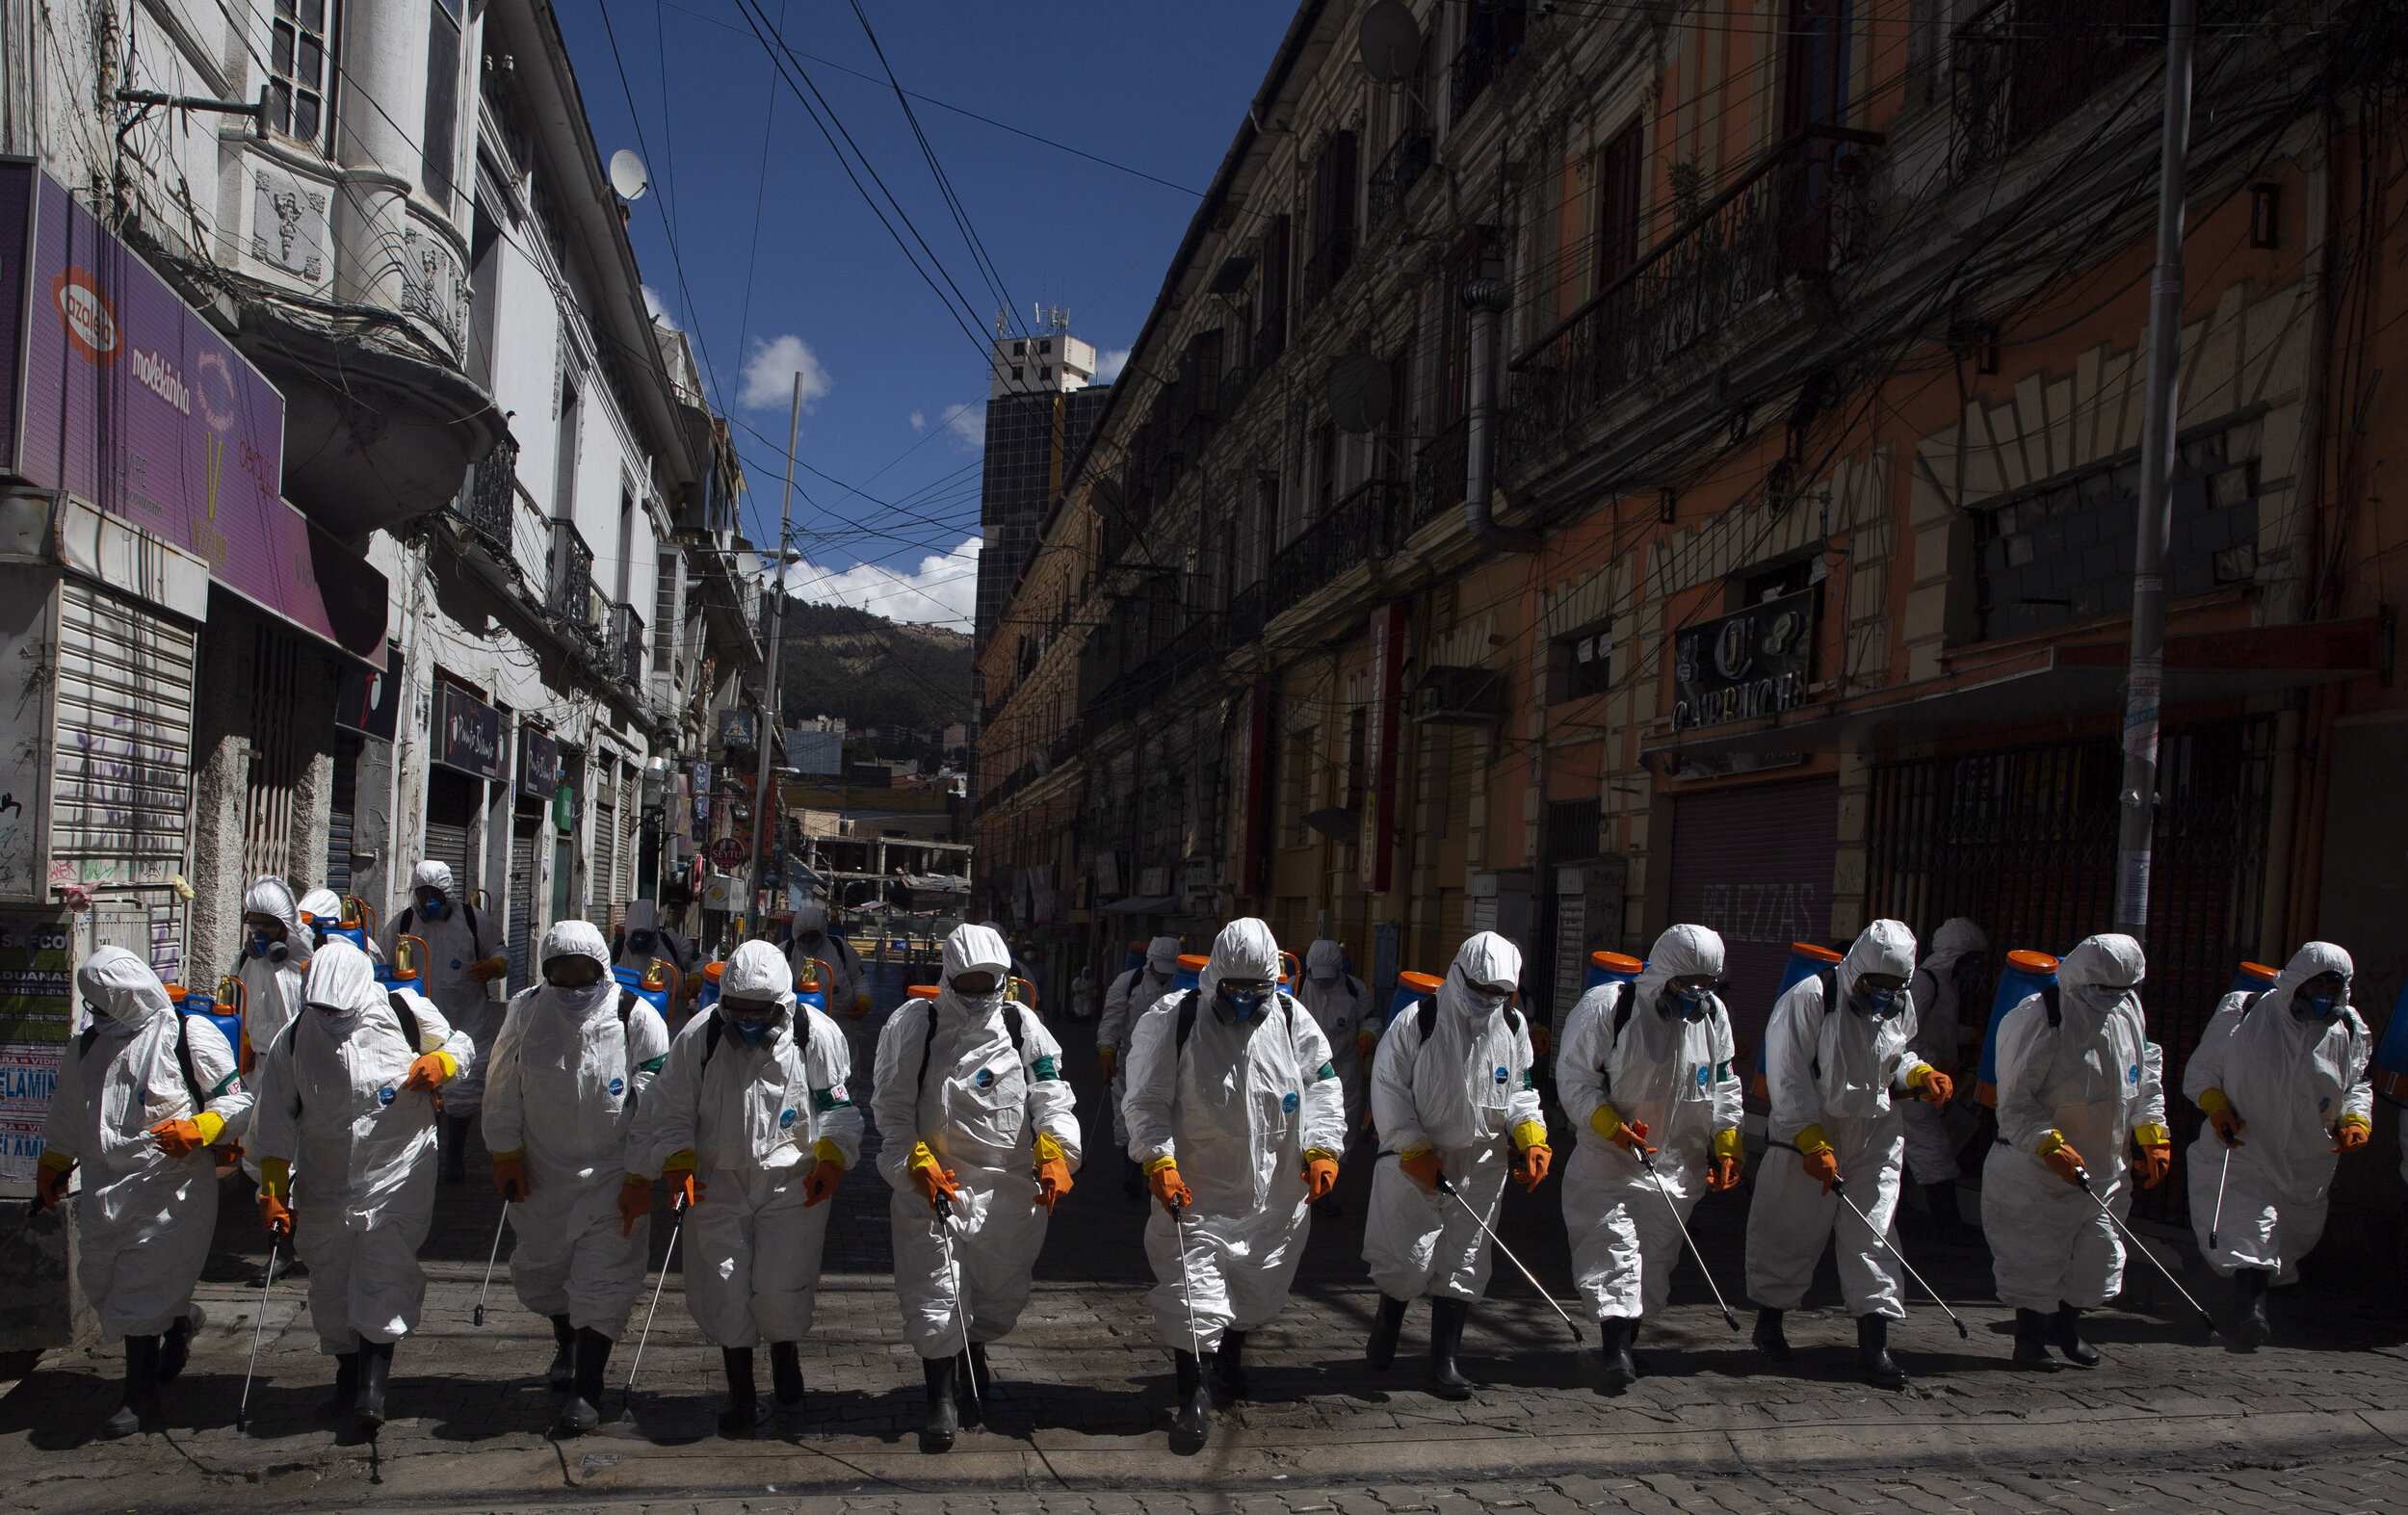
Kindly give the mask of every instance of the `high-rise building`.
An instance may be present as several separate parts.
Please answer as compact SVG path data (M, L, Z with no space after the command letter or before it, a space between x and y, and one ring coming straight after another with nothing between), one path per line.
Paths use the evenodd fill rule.
M1085 444L1094 419L1111 392L1108 385L1092 384L1096 355L1093 346L1069 334L1066 311L1053 310L1041 333L1008 335L999 317L985 417L982 514L982 535L975 627L978 646L985 646L1053 503Z

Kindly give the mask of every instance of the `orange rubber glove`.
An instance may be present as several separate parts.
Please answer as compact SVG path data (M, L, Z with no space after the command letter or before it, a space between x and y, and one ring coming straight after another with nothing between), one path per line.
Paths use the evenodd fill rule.
M1801 1153L1801 1164L1808 1178L1819 1181L1822 1192L1827 1194L1842 1176L1835 1149L1824 1145L1810 1153Z
M1529 1032L1534 1058L1544 1060L1551 1051L1551 1032L1549 1028L1531 1020L1529 1024Z
M694 1175L695 1156L690 1149L671 1156L664 1164L664 1176L671 1186L672 1192L682 1196L685 1206L689 1209L704 1200L707 1186Z
M465 971L470 980L480 983L486 983L504 976L508 970L507 957L501 953L494 956L470 963Z
M1711 1159L1709 1172L1709 1188L1716 1192L1726 1192L1739 1188L1742 1165L1741 1158L1734 1156L1718 1156Z
M38 1190L40 1203L44 1211L55 1212L66 1194L74 1164L70 1162L63 1165L55 1165L45 1162L39 1168Z
M2078 1151L2062 1141L2060 1136L2056 1145L2041 1154L2048 1166L2070 1186L2081 1187L2082 1171L2087 1167Z
M2170 1145L2137 1147L2133 1167L2143 1188L2154 1188L2163 1182L2170 1172L2173 1154Z
M2237 1147L2246 1144L2239 1137L2239 1133L2245 1129L2246 1124L2230 1106L2226 1105L2208 1112L2207 1118L2221 1139L2229 1146Z
M2370 1130L2368 1125L2354 1117L2344 1117L2336 1130L2333 1151L2338 1154L2355 1151L2368 1145L2370 1138Z
M1339 1166L1336 1161L1325 1154L1317 1153L1309 1155L1302 1176L1308 1189L1308 1202L1318 1202L1329 1194L1338 1179Z
M1651 1154L1658 1149L1647 1144L1648 1129L1643 1121L1622 1122L1611 1139L1636 1158L1643 1154Z
M209 1145L216 1131L222 1129L222 1120L213 1115L209 1117L211 1125L205 1128L198 1119L183 1119L164 1121L152 1127L148 1133L167 1156L179 1159Z
M492 1155L492 1177L497 1189L508 1202L520 1202L532 1193L532 1184L525 1178L523 1156L519 1152Z
M403 1085L405 1091L435 1091L458 1072L458 1064L448 1053L439 1051L419 1056L411 1064Z
M1192 1202L1192 1193L1181 1179L1175 1163L1166 1163L1149 1173L1147 1182L1150 1190L1166 1211L1175 1217L1181 1209Z
M955 1171L939 1167L932 1159L928 1162L914 1164L909 1170L909 1176L933 1211L941 1202L954 1203L959 1201Z
M1108 1080L1113 1076L1116 1059L1116 1050L1110 1045L1099 1045L1097 1049L1098 1059L1103 1073Z
M844 1162L823 1155L804 1181L805 1208L813 1208L828 1199L836 1189L845 1172Z
M616 1208L622 1218L622 1237L630 1236L636 1222L653 1212L654 1205L651 1183L629 1174L623 1181L616 1201Z
M263 1190L258 1196L258 1204L264 1225L271 1234L280 1236L290 1235L293 1229L294 1219L292 1211L276 1194Z
M1357 1032L1356 1042L1359 1056L1367 1062L1374 1058L1378 1042L1378 1033L1367 1027Z
M1513 1177L1527 1191L1532 1190L1548 1175L1552 1161L1551 1149L1543 1144L1534 1144L1522 1150L1515 1162Z
M1035 1165L1034 1176L1038 1187L1033 1202L1043 1206L1050 1215L1057 1202L1074 1188L1071 1173L1066 1159L1056 1158L1040 1162Z
M1921 1097L1934 1107L1945 1107L1953 1099L1954 1084L1948 1074L1930 1067L1917 1088Z
M1399 1161L1400 1168L1418 1185L1426 1190L1435 1192L1443 1165L1441 1156L1433 1149L1424 1149L1417 1152L1400 1155Z

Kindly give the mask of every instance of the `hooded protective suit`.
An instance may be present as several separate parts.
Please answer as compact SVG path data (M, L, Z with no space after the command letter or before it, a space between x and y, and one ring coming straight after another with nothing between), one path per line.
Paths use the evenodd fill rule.
M42 1130L42 1167L80 1166L78 1282L97 1312L107 1338L161 1335L179 1318L198 1319L190 1296L206 1259L218 1207L217 1150L242 1138L253 1104L236 1070L234 1051L207 1018L179 1016L154 972L123 948L102 947L76 970L77 991L93 1011L92 1026L67 1045ZM200 1124L209 1143L173 1157L150 1132L164 1121L192 1121L206 1112L222 1125ZM192 1065L194 1087L184 1073L179 1037Z
M825 990L826 1009L847 1041L851 1067L875 1082L875 1058L884 1018L873 1015L868 981L859 955L850 943L830 927L824 906L807 902L793 911L792 933L785 948L788 962L798 981L812 960L824 963L832 979ZM806 949L799 938L814 930L824 933L818 945ZM871 1090L859 1090L866 1100Z
M1366 1222L1364 1257L1382 1294L1394 1300L1432 1297L1470 1300L1482 1297L1492 1262L1486 1235L1461 1203L1421 1185L1400 1166L1399 1157L1432 1152L1470 1208L1493 1220L1516 1150L1545 1141L1544 1118L1532 1076L1534 1061L1527 1018L1505 1002L1483 1004L1472 985L1519 982L1522 954L1512 943L1491 931L1465 940L1436 996L1426 1040L1419 1014L1396 1018L1379 1043L1371 1076L1370 1109L1381 1140Z
M1776 1002L1767 1031L1767 1135L1774 1146L1759 1173L1749 1214L1746 1247L1748 1292L1761 1308L1787 1311L1800 1305L1827 1240L1835 1244L1842 1289L1851 1316L1903 1317L1902 1285L1894 1252L1802 1166L1806 1154L1832 1147L1850 1197L1885 1237L1893 1231L1905 1144L1899 1104L1929 1076L1929 1066L1910 1049L1918 1029L1912 999L1901 991L1888 1013L1876 1017L1858 1008L1858 979L1869 972L1909 979L1916 966L1914 933L1900 922L1880 919L1866 928L1835 970L1839 1005L1826 1006L1819 974L1801 980Z
M655 958L667 962L682 974L694 971L699 955L693 943L661 924L659 907L650 900L636 900L627 905L622 933L615 941L612 965L645 969Z
M471 976L469 969L502 952L505 947L496 922L475 909L457 888L450 868L431 858L415 865L409 884L414 902L392 917L381 939L386 962L398 962L396 943L400 936L416 936L426 944L424 993L439 1006L450 1025L465 1033L477 1047L489 1047L495 1035L503 1007L489 983ZM458 1120L475 1115L483 1099L483 1069L468 1068L444 1090L445 1113ZM431 917L415 903L416 892L430 887L443 891L449 903L440 918Z
M302 983L314 951L312 933L301 925L297 899L282 878L262 875L248 886L243 904L244 913L272 915L283 923L287 933L282 943L264 947L254 941L246 927L236 974L244 986L245 1004L244 1031L254 1059L264 1058L268 1047L288 1028L302 1009Z
M2336 1129L2346 1122L2370 1130L2373 1092L2365 1075L2371 1050L2370 1032L2344 996L2353 966L2348 953L2334 944L2311 941L2298 950L2273 985L2260 997L2238 991L2224 997L2184 1071L2183 1093L2205 1111L2229 1107L2244 1123L2225 1175L2225 1145L2212 1125L2204 1123L2186 1157L2190 1209L2202 1254L2220 1275L2229 1276L2238 1268L2291 1271L2321 1237L2337 1158ZM2292 995L2305 981L2329 972L2342 975L2345 992L2331 1021L2295 1014ZM2218 1177L2225 1179L2221 1217L2215 1215ZM2217 1244L2207 1241L2212 1223Z
M570 919L551 926L541 943L539 965L566 955L589 958L605 971L591 987L571 989L541 982L510 1000L486 1065L483 1127L486 1146L497 1159L517 1156L529 1191L508 1210L516 1241L510 1257L510 1277L522 1304L544 1317L567 1316L573 1329L591 1328L616 1341L647 1270L649 1216L625 1227L615 1202L628 1165L628 1135L641 1097L664 1060L669 1045L667 1026L651 1006L608 977L607 946L594 925Z
M1099 1052L1108 1048L1112 1055L1107 1087L1115 1143L1126 1149L1130 1137L1123 1110L1126 1094L1126 1064L1136 1026L1146 1011L1170 989L1176 977L1181 942L1174 934L1152 937L1143 965L1118 975L1107 990L1096 1034Z
M1911 1048L1916 1056L1954 1078L1963 1060L1964 1008L1969 976L1977 975L1990 944L1976 923L1960 917L1944 922L1910 982L1918 1027ZM1926 1185L1951 1181L1962 1175L1944 1112L1923 1101L1909 1101L1902 1108L1907 1166L1916 1183Z
M416 1256L429 1228L434 1193L436 1142L434 1104L430 1092L404 1088L412 1063L423 1055L442 1054L457 1070L471 1066L475 1050L469 1037L451 1027L432 999L401 989L418 1024L414 1045L365 953L338 940L320 951L309 966L303 1016L262 1054L246 1167L273 1189L290 1181L295 1215L294 1247L309 1270L309 1311L326 1354L356 1352L361 1342L390 1343L415 1329L426 1283Z
M2146 973L2142 949L2132 937L2111 933L2088 937L2061 959L2056 1025L2042 994L2028 996L2000 1021L1996 1046L1998 1139L1985 1161L1981 1215L2001 1302L2016 1308L2053 1313L2061 1303L2079 1310L2099 1306L2119 1293L2124 1254L2118 1234L2092 1198L2051 1169L2044 1155L2062 1144L2081 1155L2094 1192L2124 1215L2132 1202L2132 1145L2135 1135L2165 1140L2160 1049L2148 1041L2137 987Z
M1151 1172L1172 1162L1194 1198L1180 1222L1157 1204L1149 1212L1145 1247L1158 1283L1149 1295L1159 1340L1177 1350L1216 1351L1224 1330L1251 1331L1283 1308L1311 1226L1308 1190L1302 1175L1309 1152L1336 1159L1345 1145L1343 1099L1322 1035L1312 1016L1286 994L1274 992L1252 1017L1241 1022L1221 1006L1216 992L1221 979L1275 981L1280 971L1276 940L1266 922L1241 918L1221 929L1196 992L1161 996L1137 1023L1127 1064L1125 1112L1131 1159ZM1187 1282L1191 1275L1195 1337L1191 1339ZM1179 1034L1183 1006L1192 1007L1184 1047Z
M943 1357L963 1348L965 1323L955 1305L953 1270L957 1267L969 1342L985 1344L1009 1333L1030 1297L1033 1268L1051 1215L1034 1200L1033 1169L1040 1159L1060 1158L1075 1171L1083 1154L1072 1091L1060 1073L1060 1046L1033 1012L1008 1003L1000 987L1009 969L1009 952L998 932L964 924L945 943L940 994L933 1000L909 1000L890 1017L880 1037L875 1115L882 1139L877 1168L893 1188L890 1215L896 1281L906 1339L922 1357ZM958 1190L952 1226L941 1223L911 1171L929 1162L949 1174ZM950 986L956 976L979 971L996 974L998 991L973 1001Z
M1681 924L1659 936L1640 977L1633 984L1603 983L1585 993L1568 1016L1557 1064L1557 1093L1579 1130L1579 1141L1566 1166L1561 1203L1572 1246L1574 1279L1596 1318L1639 1318L1664 1308L1683 1248L1681 1225L1706 1191L1714 1156L1738 1156L1743 1084L1734 1071L1735 1044L1725 1006L1708 993L1702 1012L1691 1020L1667 988L1672 979L1722 975L1725 947L1717 934L1704 927ZM1606 1133L1631 1123L1643 1125L1669 1205L1635 1156Z
M1296 996L1311 1012L1328 1043L1344 1096L1348 1139L1362 1129L1362 1119L1368 1094L1368 1074L1359 1039L1372 1015L1372 994L1363 980L1345 972L1342 944L1326 938L1313 941L1306 953L1303 980Z
M667 1060L640 1105L628 1149L628 1174L651 1180L683 1155L707 1189L685 1221L688 1310L707 1336L722 1347L749 1349L759 1343L799 1342L811 1325L830 1205L806 1203L805 1182L822 1162L851 1168L858 1162L863 1122L848 1089L851 1067L845 1037L826 1015L796 1002L788 961L774 944L755 940L739 947L722 973L720 1007L690 1020L672 1042ZM774 999L781 1011L756 1045L747 1046L736 1030L728 1002Z

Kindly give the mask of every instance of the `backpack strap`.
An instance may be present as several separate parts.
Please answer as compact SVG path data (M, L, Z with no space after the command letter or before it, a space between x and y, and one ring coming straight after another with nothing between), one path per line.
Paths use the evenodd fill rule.
M79 1061L87 1056L96 1041L101 1028L96 1019L94 1024L87 1028L76 1039L77 1055Z
M307 1013L305 1008L302 1013L295 1016L282 1036L288 1060L288 1069L298 1061L298 1032ZM303 1110L302 1097L298 1077L294 1075L292 1083L291 1117L298 1122Z
M1423 999L1418 1005L1416 1011L1416 1023L1418 1034L1426 1043L1435 1027L1436 1015L1435 996Z
M1617 982L1617 1003L1612 1015L1610 1044L1618 1044L1619 1036L1632 1019L1636 1006L1636 983L1628 980Z
M483 961L485 955L482 949L482 927L480 919L474 906L463 900L461 907L472 936L473 961Z
M179 1013L176 1036L176 1054L180 1070L196 1114L206 1109L206 1097L192 1056L188 1036L189 1016Z
M1019 1006L1015 1004L1008 1002L1005 1007L1005 1019L1007 1031L1015 1054L1025 1064L1025 1052L1024 1032Z
M396 917L393 927L394 936L397 942L402 936L409 934L414 919L414 906L406 907Z
M633 990L622 984L618 986L618 1018L623 1030L628 1027L632 1016L640 1002L639 998Z
M920 1067L917 1084L918 1090L924 1093L929 1066L932 1057L933 1043L937 1029L936 1007L933 1001L924 1002L928 1006Z
M388 992L388 1004L396 1015L413 1058L420 1055L422 1047L422 1030L415 1012L408 1005L403 990L393 990Z
M714 1008L707 1013L707 1022L704 1036L704 1049L697 1071L697 1076L707 1068L724 1035L724 1024Z
M2048 1024L2052 1032L2061 1028L2062 1016L2060 987L2054 980L2043 984L2039 991L2045 1006Z
M1194 1027L1200 997L1200 989L1190 989L1183 994L1176 1014L1174 1059L1183 1053Z

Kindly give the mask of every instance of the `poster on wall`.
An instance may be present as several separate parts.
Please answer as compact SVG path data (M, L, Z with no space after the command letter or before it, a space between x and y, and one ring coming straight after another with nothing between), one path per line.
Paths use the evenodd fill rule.
M0 1197L21 1198L32 1195L41 1145L40 1133L72 1029L72 928L65 915L36 911L0 911Z

